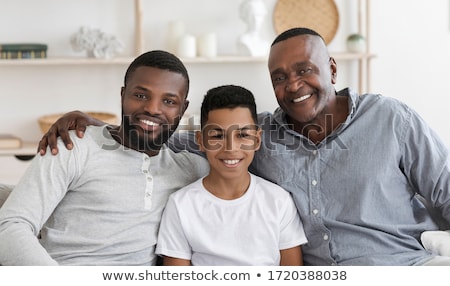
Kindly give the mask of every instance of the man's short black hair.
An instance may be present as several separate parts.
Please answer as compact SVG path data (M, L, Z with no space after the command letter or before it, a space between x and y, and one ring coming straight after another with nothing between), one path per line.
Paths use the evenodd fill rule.
M125 87L129 79L132 74L137 68L141 66L145 66L152 67L177 73L181 74L187 81L187 85L186 96L189 89L189 78L187 70L185 66L178 57L168 52L160 50L153 50L142 54L135 59L130 65L125 73L124 82Z
M313 30L308 28L302 27L296 27L287 30L283 32L279 35L276 37L271 46L275 45L277 43L299 35L311 35L320 37L320 38L325 42L323 38L320 34Z

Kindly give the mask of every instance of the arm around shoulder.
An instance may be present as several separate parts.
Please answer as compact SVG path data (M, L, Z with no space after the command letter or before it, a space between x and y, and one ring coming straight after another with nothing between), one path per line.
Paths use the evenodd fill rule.
M92 117L87 114L80 111L73 111L65 114L57 120L43 136L39 143L38 148L40 155L44 155L46 152L48 146L49 146L52 154L54 155L58 154L57 139L60 136L62 140L67 149L70 150L73 148L73 143L69 135L69 130L76 130L76 133L79 138L82 138L87 126L91 125L100 126L105 125L106 123Z

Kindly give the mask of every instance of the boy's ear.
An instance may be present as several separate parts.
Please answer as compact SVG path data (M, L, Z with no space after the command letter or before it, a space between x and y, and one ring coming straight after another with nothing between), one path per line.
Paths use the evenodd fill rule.
M200 151L205 152L205 149L203 144L203 140L202 131L200 130L199 130L195 131L196 144L197 143L199 147L199 149Z
M255 151L259 150L261 145L262 135L262 130L260 127L257 131L256 135L255 136Z

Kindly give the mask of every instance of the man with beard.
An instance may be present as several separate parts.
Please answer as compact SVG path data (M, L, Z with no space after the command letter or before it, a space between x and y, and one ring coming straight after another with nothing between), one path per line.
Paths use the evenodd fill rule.
M0 210L0 265L156 265L155 247L161 216L169 194L207 174L209 168L206 160L199 156L188 152L175 153L164 145L175 130L188 105L189 78L185 67L179 59L170 53L152 50L137 57L128 68L125 75L124 85L121 89L122 121L120 126L87 127L83 141L71 131L72 151L64 150L63 141L59 141L60 152L56 155L36 156L28 169Z

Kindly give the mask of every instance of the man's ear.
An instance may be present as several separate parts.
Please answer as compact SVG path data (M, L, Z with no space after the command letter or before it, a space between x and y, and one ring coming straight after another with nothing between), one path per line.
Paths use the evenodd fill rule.
M337 65L335 59L332 57L330 57L330 62L331 78L331 82L332 84L336 84L337 78Z
M201 130L197 130L196 132L195 130L195 135L196 141L199 147L199 150L203 152L205 152L205 149L203 143L203 139L202 132Z
M183 114L181 115L184 115L185 110L186 111L189 106L189 101L187 98L184 103L184 108L182 112Z
M122 109L123 107L125 95L125 88L123 85L121 88L121 92L120 93L121 95L121 99Z

